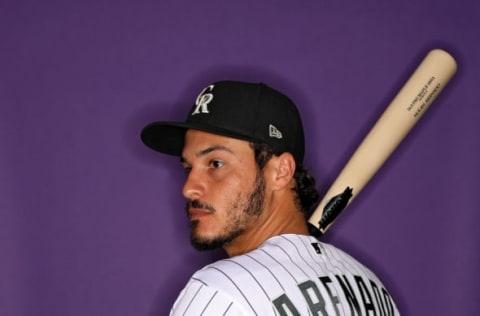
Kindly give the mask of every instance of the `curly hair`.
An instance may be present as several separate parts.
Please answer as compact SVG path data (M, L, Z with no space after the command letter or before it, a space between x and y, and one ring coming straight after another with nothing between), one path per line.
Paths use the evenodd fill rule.
M309 174L308 170L301 164L297 164L294 174L295 184L295 189L294 187L297 205L299 205L306 218L311 215L313 208L319 199L319 193L316 187L315 180L313 176ZM276 154L270 145L255 143L250 143L254 151L254 157L259 170L263 170L267 162Z

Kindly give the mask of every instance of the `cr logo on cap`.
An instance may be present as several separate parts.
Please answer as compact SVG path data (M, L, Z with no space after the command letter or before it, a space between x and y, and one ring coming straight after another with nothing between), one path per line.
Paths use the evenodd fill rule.
M213 100L213 94L209 93L205 93L208 91L212 91L214 87L214 85L209 85L201 91L201 93L197 96L195 104L196 105L195 109L192 113L191 115L193 115L201 113L209 113L207 105Z

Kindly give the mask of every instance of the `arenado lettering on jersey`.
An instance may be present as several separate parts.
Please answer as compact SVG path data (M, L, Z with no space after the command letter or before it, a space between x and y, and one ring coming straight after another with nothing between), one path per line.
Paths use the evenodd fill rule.
M350 282L346 275L335 275L333 279L327 276L318 278L319 284L312 280L308 280L297 285L305 299L312 314L315 315L328 315L327 309L334 310L336 315L344 315L343 311L339 310L339 306L343 304L344 308L348 305L349 311L348 315L369 315L386 316L395 315L393 302L388 292L383 288L379 288L375 282L371 281L366 282L361 276L353 276ZM272 302L281 316L291 315L300 316L300 314L292 301L286 294L282 294ZM322 295L322 292L327 294Z

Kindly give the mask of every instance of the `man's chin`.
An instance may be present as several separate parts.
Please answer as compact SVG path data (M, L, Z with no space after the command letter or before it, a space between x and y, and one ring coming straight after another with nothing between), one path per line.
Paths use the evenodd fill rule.
M190 239L192 246L196 249L201 251L218 249L223 248L243 233L244 229L238 226L234 229L224 231L224 232L213 233L214 228L205 226L199 221L191 221L191 230Z
M228 241L222 238L214 238L216 239L210 238L201 237L194 235L192 235L190 240L192 245L196 250L203 251L213 250L221 248L225 245Z
M223 248L231 242L241 234L242 230L233 231L229 234L217 236L211 236L201 235L198 231L198 229L192 229L190 239L192 246L196 249L201 251L212 250Z

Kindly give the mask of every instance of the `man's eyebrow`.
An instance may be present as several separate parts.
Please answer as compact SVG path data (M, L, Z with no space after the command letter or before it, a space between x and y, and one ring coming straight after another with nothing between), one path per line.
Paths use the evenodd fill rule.
M230 153L234 153L233 152L230 148L220 145L213 145L196 153L195 155L197 158L205 155L215 151L225 151Z
M195 157L199 158L212 152L217 151L225 151L231 153L233 153L233 151L229 148L222 145L213 145L211 146L199 151L200 152L195 153ZM186 160L183 156L179 158L181 162L185 164Z

